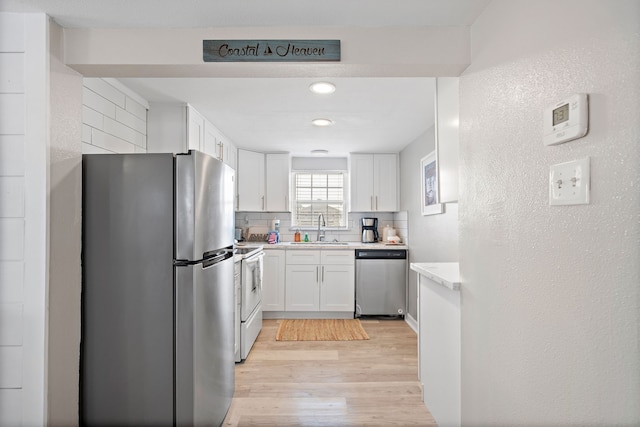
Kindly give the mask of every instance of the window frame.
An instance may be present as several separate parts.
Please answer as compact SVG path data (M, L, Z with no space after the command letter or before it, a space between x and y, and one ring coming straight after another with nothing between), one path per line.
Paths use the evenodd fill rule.
M343 210L344 226L335 227L326 226L321 228L324 230L331 231L340 231L349 230L349 208L350 204L349 197L349 182L350 184L349 173L347 170L335 169L297 169L291 171L290 178L291 222L291 230L299 229L308 231L313 230L317 230L317 225L307 226L298 225L297 222L296 207L298 199L296 197L296 174L303 174L320 175L327 174L341 174L343 178Z

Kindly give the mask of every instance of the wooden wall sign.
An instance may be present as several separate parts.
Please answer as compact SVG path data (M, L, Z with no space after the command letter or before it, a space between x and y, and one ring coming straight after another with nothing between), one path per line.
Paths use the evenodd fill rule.
M203 40L203 62L305 62L328 61L340 61L340 40Z

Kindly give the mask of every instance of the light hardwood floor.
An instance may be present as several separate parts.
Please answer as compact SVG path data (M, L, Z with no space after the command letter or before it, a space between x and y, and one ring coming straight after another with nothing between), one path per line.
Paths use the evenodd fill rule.
M265 320L260 334L249 356L243 364L236 364L236 388L232 405L222 426L368 426L437 426L434 420L422 402L418 378L416 333L402 320L389 320L363 319L362 323L370 339L365 341L285 342L274 341L280 320Z

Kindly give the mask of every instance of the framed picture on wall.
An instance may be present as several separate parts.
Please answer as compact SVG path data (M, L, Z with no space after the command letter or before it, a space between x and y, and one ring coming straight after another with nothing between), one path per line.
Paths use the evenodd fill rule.
M421 159L420 165L421 171L421 199L422 203L421 207L422 211L422 215L426 215L441 214L443 211L443 205L439 201L438 172L436 152L434 151Z

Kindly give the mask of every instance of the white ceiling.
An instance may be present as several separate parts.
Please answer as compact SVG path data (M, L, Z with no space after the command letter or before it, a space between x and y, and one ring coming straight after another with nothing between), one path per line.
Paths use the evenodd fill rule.
M431 127L434 120L432 78L329 78L338 87L334 94L327 96L314 95L308 90L309 84L319 79L298 78L125 78L120 81L151 102L188 102L212 122L239 147L268 151L287 151L303 155L314 149L328 149L333 156L355 151L399 151ZM174 28L272 26L470 26L491 0L325 0L321 2L314 0L180 0L0 0L0 11L45 12L63 27L92 28ZM329 118L336 123L327 128L316 128L309 122L316 117Z
M307 154L314 149L328 149L332 155L341 155L353 151L374 152L399 151L432 126L434 117L432 79L426 78L336 78L328 79L336 85L336 92L324 96L313 94L307 87L317 79L299 78L204 79L192 78L171 79L159 78L155 79L119 79L127 86L151 101L188 101L194 108L207 117L229 138L242 148L273 151L289 151L296 154ZM332 127L316 127L311 124L313 118L329 118L335 122Z

